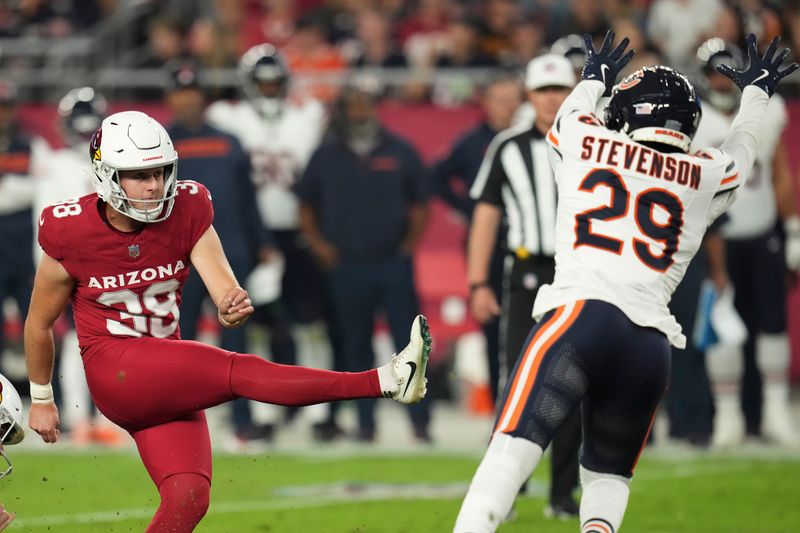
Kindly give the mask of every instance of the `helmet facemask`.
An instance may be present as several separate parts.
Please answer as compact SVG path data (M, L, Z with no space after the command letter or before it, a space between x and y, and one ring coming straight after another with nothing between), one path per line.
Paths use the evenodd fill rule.
M157 121L142 113L129 111L115 114L105 119L93 137L89 148L97 195L117 211L137 221L148 223L160 222L170 216L177 193L177 162L178 156L166 131ZM164 190L161 198L153 199L129 198L121 186L120 171L153 169L163 167ZM144 209L134 207L133 202L146 205Z
M177 195L177 161L168 165L164 165L164 193L161 199L130 199L125 192L121 185L119 171L99 161L93 161L94 174L98 181L97 185L98 193L109 205L117 211L137 221L148 223L160 222L169 217L173 208L175 199ZM131 204L132 201L142 204L154 206L148 209L138 209ZM145 170L148 168L124 169L125 170ZM104 192L100 194L100 187L104 188Z

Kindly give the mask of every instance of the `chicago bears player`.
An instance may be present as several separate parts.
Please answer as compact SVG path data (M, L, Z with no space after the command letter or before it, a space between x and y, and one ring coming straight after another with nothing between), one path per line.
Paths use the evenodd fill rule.
M53 361L52 325L71 299L89 389L99 410L133 436L144 464L161 494L161 503L147 531L191 531L207 510L211 478L211 454L209 436L203 409L240 397L277 404L298 406L343 399L389 397L406 404L419 401L426 393L425 369L431 342L425 319L419 315L412 324L410 344L386 366L361 373L340 373L271 363L258 356L229 352L197 342L180 340L178 325L181 290L191 266L197 269L218 309L219 322L225 327L240 327L254 311L247 293L233 275L211 221L214 213L208 189L194 181L177 181L178 156L164 127L144 113L125 111L105 118L89 144L96 193L45 208L39 219L39 243L45 252L37 270L30 310L25 325L25 347L32 401L28 425L50 444L59 438L59 418L51 385Z
M2 446L17 444L22 441L25 435L22 426L22 403L17 391L6 377L0 374L0 454L6 466L0 466L0 478L4 477L12 472L12 463L4 451ZM6 510L0 502L0 531L4 530L14 519L15 515Z
M532 313L540 321L532 330L508 385L492 439L467 493L455 525L456 533L493 532L509 511L520 486L536 466L557 427L575 406L583 401L583 443L580 461L583 491L580 509L581 533L614 533L620 529L629 494L629 483L669 377L669 343L682 348L687 340L666 305L699 246L707 226L733 202L738 188L745 182L755 157L767 103L778 82L797 68L796 63L780 68L790 51L777 54L778 38L759 56L753 35L748 36L750 62L741 72L724 65L719 70L744 89L739 112L722 146L689 155L688 151L702 112L693 87L684 76L664 66L644 67L613 87L616 76L632 57L627 38L612 49L613 33L609 32L598 52L586 35L587 57L580 82L562 106L548 136L559 199L557 210L556 276L552 284L541 288ZM604 125L592 114L603 93L611 93Z
M326 306L321 296L326 292L323 277L299 231L299 201L292 189L302 174L326 127L326 114L322 102L296 91L290 92L291 74L285 55L271 44L263 43L252 47L243 54L238 65L239 82L245 98L237 103L221 100L208 107L207 118L212 125L237 137L251 159L251 178L256 189L256 200L265 225L275 237L286 264L282 285L281 305L258 306L253 318L257 323L265 322L296 342L298 360L318 367L322 362L312 361L308 354L329 353L324 323ZM261 404L252 406L254 421L261 425L274 426L280 413L275 409ZM321 425L328 414L326 408L310 409L312 421ZM294 355L287 349L272 355L282 362L294 362ZM292 332L282 332L285 322L290 322Z
M728 220L722 227L726 241L730 275L735 291L735 308L746 322L756 354L748 353L747 365L740 347L718 344L709 350L706 363L714 391L715 409L712 444L722 447L740 444L746 430L740 405L740 390L744 389L744 401L749 431L758 431L759 404L751 399L759 392L757 387L750 388L746 366L753 365L763 384L762 433L773 442L787 446L797 446L800 440L792 419L789 397L790 346L787 333L786 284L785 270L800 272L800 225L786 151L780 137L789 120L784 99L776 94L769 102L754 167L746 185L739 190L736 202L727 210ZM720 62L742 63L742 55L737 47L718 38L707 40L698 50L697 56L702 66L704 91L703 116L693 142L694 146L719 146L731 124L738 104L738 89L732 81L713 69ZM780 218L786 239L785 246L775 224Z

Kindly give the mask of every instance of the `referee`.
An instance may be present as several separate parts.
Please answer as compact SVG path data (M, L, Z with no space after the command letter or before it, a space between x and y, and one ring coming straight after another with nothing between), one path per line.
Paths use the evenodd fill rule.
M498 314L501 320L500 380L506 381L534 323L532 316L533 304L540 286L553 281L555 268L556 187L549 161L545 136L552 125L559 107L577 82L571 62L562 55L548 54L533 59L528 65L525 83L529 100L536 113L534 122L513 127L499 133L490 144L470 193L476 201L468 245L468 279L470 283L470 309L475 319L484 324ZM548 516L576 517L579 509L571 494L578 484L578 448L580 444L580 416L577 408L566 420L552 441L552 479L549 504L545 511ZM508 252L505 262L503 307L502 311L488 282L490 259L497 244L497 231L504 213L508 224L507 244Z

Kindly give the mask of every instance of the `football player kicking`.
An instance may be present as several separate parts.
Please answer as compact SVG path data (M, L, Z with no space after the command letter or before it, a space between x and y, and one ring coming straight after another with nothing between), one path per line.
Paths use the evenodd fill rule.
M719 70L743 89L740 109L721 148L687 153L702 112L694 90L684 76L664 66L644 67L613 87L616 76L634 55L626 50L628 38L612 49L613 33L609 32L598 52L586 36L588 54L581 81L563 104L547 137L558 191L555 282L541 288L532 313L539 322L532 330L509 381L489 447L471 483L455 524L455 533L491 533L507 515L522 483L530 476L560 423L577 404L582 402L583 431L580 520L582 533L617 533L627 505L630 479L648 434L656 408L666 389L669 373L670 342L681 349L687 340L666 306L700 244L706 227L731 204L753 165L767 103L779 81L797 68L796 63L780 68L790 51L777 54L777 37L760 57L753 35L748 36L749 63L741 72L722 64ZM603 124L593 114L599 97L611 93Z
M180 340L178 325L181 290L191 264L198 271L218 309L219 322L226 328L241 326L254 311L246 291L237 284L212 224L213 210L208 189L194 181L177 181L177 154L165 129L148 115L128 110L105 118L88 147L97 193L47 207L39 217L39 241L44 253L36 275L30 310L25 325L25 346L32 400L28 425L50 444L59 438L59 419L51 385L53 362L53 324L71 299L87 380L93 400L101 412L132 435L143 462L161 496L160 505L148 527L147 532L184 532L193 530L208 508L211 477L211 450L204 409L240 397L274 404L300 406L345 399L388 397L403 403L416 403L426 395L425 372L431 341L424 316L413 320L410 344L385 367L359 373L343 373L274 364L254 355L229 352L197 342Z

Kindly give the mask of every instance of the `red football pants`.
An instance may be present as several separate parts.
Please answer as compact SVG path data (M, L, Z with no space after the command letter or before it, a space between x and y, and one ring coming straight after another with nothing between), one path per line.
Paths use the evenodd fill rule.
M93 399L99 410L115 423L129 431L136 441L142 459L153 481L159 486L166 477L179 473L197 473L211 479L211 452L207 426L202 410L239 397L281 405L301 406L338 400L381 397L377 370L355 373L345 373L276 364L254 355L233 353L199 342L149 338L109 339L93 345L84 354L86 377Z

